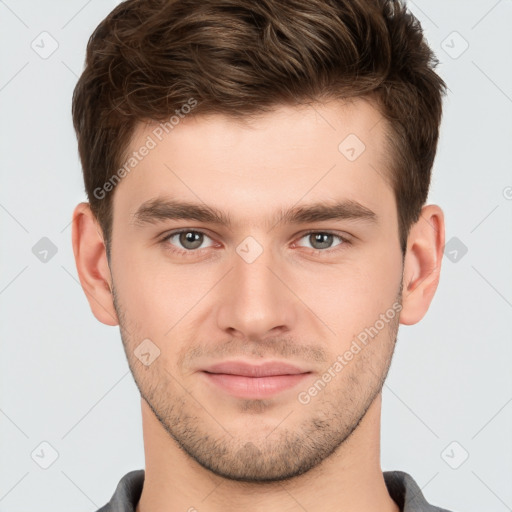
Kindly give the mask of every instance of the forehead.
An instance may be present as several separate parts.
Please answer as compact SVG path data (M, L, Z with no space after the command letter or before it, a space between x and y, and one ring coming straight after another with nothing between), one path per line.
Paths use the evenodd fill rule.
M317 201L344 198L361 202L372 210L379 209L377 204L383 197L395 202L387 177L387 146L384 138L386 125L379 112L371 103L358 98L351 102L334 101L304 106L279 106L273 111L248 118L238 119L222 114L175 117L174 123L138 123L126 155L127 162L134 153L139 153L136 164L120 182L114 195L114 201L124 213L133 212L144 202L162 195L198 202L223 209L229 205L248 222L255 219L253 214L259 210L276 205L287 207L300 201ZM150 147L140 157L143 147Z

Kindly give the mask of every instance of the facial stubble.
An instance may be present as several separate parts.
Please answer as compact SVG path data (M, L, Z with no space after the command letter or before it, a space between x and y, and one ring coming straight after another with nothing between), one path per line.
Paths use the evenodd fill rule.
M133 352L138 340L145 338L136 334L141 329L127 329L127 316L119 301L113 285L113 299L119 322L121 336L128 363L141 396L172 440L190 457L202 467L223 478L242 482L263 484L291 479L310 471L342 448L361 423L370 407L381 391L390 367L398 333L399 315L390 320L387 329L365 346L332 382L307 405L295 401L283 409L283 421L266 436L254 435L235 431L204 404L191 393L177 375L172 375L166 367L155 363L148 367L142 365ZM240 400L238 413L250 415L253 422L264 421L264 415L273 402L264 400ZM301 413L304 418L293 426L294 412ZM401 305L402 281L396 301Z

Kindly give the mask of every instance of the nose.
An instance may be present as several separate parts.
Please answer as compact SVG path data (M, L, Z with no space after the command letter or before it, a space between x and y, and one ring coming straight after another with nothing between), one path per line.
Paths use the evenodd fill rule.
M217 311L218 315L218 327L230 335L246 339L262 339L268 336L287 332L291 330L297 318L298 299L294 295L291 280L284 269L283 265L278 265L277 259L272 255L270 250L264 250L254 261L250 262L236 253L233 259L233 268L222 282L221 296Z

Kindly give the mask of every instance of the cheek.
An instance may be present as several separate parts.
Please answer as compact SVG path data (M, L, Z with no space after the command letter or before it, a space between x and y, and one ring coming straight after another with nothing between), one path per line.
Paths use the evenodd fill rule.
M169 297L173 296L175 284L168 271L162 266L161 261L151 255L158 251L141 250L129 250L120 243L115 249L119 257L113 257L114 265L113 272L116 289L120 303L125 311L128 318L138 326L138 330L151 330L153 326L159 329L152 335L162 335L163 326L169 324L170 320L166 322L162 315L167 314L172 320L172 303L169 303ZM117 256L114 251L112 255ZM144 332L144 335L150 336Z
M123 258L116 259L114 276L116 284L116 290L127 319L128 325L138 338L151 338L166 355L173 346L178 350L179 339L183 338L198 315L207 301L203 300L218 279L218 275L226 271L219 266L176 265L165 258L165 254L156 248L127 252Z
M399 287L401 274L401 260L399 255L393 254L388 247L387 251L367 251L365 255L359 252L358 257L336 266L328 266L311 274L308 280L301 280L301 284L296 293L326 325L336 333L338 339L348 342L352 336L371 325L394 304Z

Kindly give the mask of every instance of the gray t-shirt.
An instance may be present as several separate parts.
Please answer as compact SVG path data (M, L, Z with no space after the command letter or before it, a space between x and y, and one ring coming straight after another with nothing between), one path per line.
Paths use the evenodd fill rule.
M383 473L385 481L389 494L399 507L401 512L451 512L449 511L429 504L425 499L420 489L415 481L409 474L402 471L387 471ZM143 486L145 471L141 469L129 472L121 479L110 501L96 512L135 512L136 506L140 498Z

